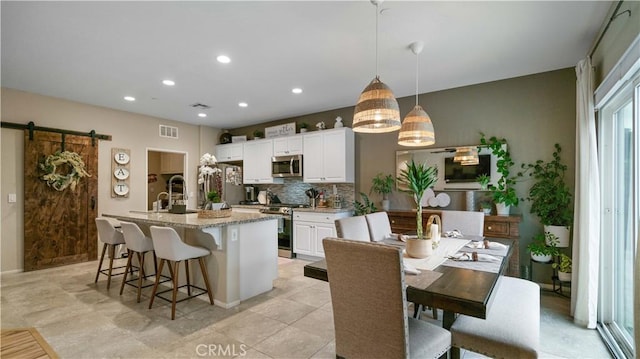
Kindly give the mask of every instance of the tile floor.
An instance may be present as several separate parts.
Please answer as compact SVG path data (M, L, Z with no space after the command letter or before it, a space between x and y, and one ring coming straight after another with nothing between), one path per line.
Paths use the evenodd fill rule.
M308 262L295 260L281 266L273 290L244 302L236 308L225 310L198 299L178 303L175 322L170 320L170 303L157 299L152 310L147 309L150 288L144 289L141 303L135 303L135 288L126 286L123 296L119 295L120 276L115 278L110 290L106 290L106 277L102 276L98 284L93 283L97 261L38 271L3 275L0 284L0 300L1 328L36 327L61 358L241 358L335 358L333 335L332 311L328 283L303 277L303 266ZM541 330L542 358L611 358L596 331L579 328L573 325L568 315L569 300L553 294L544 293L542 297ZM463 351L463 358L484 358L476 353Z

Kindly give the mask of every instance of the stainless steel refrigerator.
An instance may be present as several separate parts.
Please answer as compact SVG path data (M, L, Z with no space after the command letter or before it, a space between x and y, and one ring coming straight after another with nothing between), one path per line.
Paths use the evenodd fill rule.
M240 201L244 200L243 174L242 167L234 165L222 164L218 164L218 166L221 170L220 177L222 193L221 194L221 199L231 205L238 205ZM201 208L206 202L205 184L199 184L198 189L198 207ZM210 176L210 182L208 188L212 189L216 188L215 180L214 176Z

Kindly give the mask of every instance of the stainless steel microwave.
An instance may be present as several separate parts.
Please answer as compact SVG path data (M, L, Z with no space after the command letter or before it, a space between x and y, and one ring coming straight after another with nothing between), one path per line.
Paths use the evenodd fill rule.
M289 156L278 156L272 157L272 177L300 177L303 175L302 168L302 155L293 155Z

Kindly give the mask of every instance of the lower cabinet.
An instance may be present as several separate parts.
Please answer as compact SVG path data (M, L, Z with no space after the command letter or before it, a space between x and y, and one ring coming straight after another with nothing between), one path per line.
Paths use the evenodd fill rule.
M327 237L336 237L337 234L335 224L336 219L352 216L351 212L326 213L318 212L294 212L293 219L293 251L299 256L324 257L324 252L322 244L322 240Z

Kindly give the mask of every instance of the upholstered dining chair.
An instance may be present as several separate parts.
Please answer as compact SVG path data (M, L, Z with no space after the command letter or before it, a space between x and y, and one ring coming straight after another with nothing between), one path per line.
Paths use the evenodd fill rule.
M125 266L112 267L115 255L115 249L117 245L125 244L123 233L115 228L110 220L106 218L96 218L95 221L99 237L103 244L100 260L94 283L97 283L100 274L107 275L107 289L111 288L110 287L112 275L120 275L124 272L117 273L113 273L114 269L124 268ZM103 259L108 248L109 252L109 265L108 269L102 269Z
M347 217L335 220L335 222L337 237L347 239L361 241L370 241L370 237L369 230L365 216L354 216L352 217Z
M329 238L323 240L334 318L336 357L348 358L437 358L447 354L451 344L451 333L436 325L408 317L401 249L384 244ZM368 303L362 306L363 300Z
M371 242L378 242L386 240L384 239L389 239L392 232L389 218L387 212L376 212L374 213L366 214L365 216L369 230L370 238Z
M472 236L482 236L484 228L484 218L485 216L483 212L463 211L443 210L441 214L442 226L442 232L456 230L460 231L463 235Z

